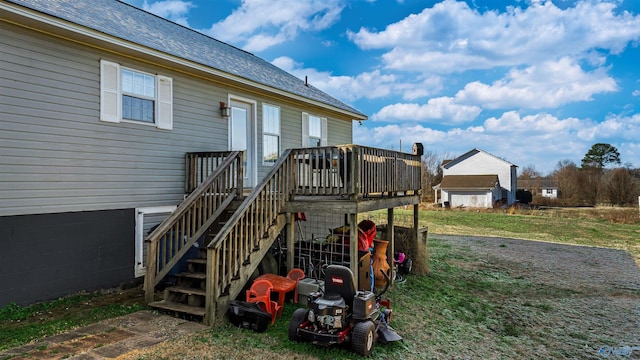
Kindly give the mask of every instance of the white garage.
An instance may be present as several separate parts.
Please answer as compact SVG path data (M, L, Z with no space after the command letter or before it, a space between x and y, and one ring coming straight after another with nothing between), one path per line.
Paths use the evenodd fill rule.
M499 182L498 175L494 174L490 175L452 175L444 176L442 181L438 187L441 192L441 201L443 206L458 207L466 207L491 208L496 201L503 199L506 195L506 190L501 187Z
M485 191L460 191L458 192L454 192L449 195L451 207L491 207L492 201L491 197L492 193Z

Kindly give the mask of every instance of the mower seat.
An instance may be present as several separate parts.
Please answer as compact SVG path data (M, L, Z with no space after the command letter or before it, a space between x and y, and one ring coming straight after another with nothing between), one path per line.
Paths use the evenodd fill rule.
M325 271L325 293L323 297L329 299L334 298L339 296L344 299L345 303L349 308L353 308L353 301L357 291L353 273L350 268L339 265L329 265Z

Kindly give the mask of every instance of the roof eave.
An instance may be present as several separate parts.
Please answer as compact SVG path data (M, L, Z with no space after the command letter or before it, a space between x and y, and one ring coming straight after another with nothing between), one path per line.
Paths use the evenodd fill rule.
M365 114L348 110L270 86L213 68L131 42L49 15L12 3L0 2L0 12L5 11L14 16L1 16L0 20L71 41L131 57L134 54L143 54L154 59L165 66L173 68L167 64L173 64L179 67L191 69L197 72L204 73L229 82L254 88L296 101L302 102L334 112L338 113L354 121L369 119ZM33 21L47 25L44 29L34 27ZM21 17L32 21L25 23L20 21ZM59 33L52 32L52 28L61 29Z

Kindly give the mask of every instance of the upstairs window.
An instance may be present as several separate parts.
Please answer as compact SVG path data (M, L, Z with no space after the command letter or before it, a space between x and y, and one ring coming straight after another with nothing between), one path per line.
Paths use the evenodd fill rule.
M263 104L262 114L263 116L263 163L268 164L272 164L276 162L280 154L280 108L269 104Z
M127 120L140 121L150 123L155 123L156 80L154 76L128 69L122 69L121 73L122 79L122 118Z
M310 147L327 146L327 119L306 113L302 113L302 147Z
M172 79L165 76L155 75L132 69L121 67L119 64L101 60L101 82L100 117L101 121L117 123L124 121L137 122L151 124L161 129L172 129Z

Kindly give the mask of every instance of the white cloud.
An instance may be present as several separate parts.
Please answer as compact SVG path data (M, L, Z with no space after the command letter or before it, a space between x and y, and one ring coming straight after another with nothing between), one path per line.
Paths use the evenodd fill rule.
M150 4L147 0L141 5L143 9L156 15L170 20L184 26L189 27L187 16L190 10L196 7L191 1L171 0L158 1Z
M415 122L420 121L425 121L430 122L435 121L446 124L457 124L467 122L476 118L482 110L476 106L472 106L456 104L453 98L448 97L430 98L427 104L421 105L413 103L409 104L403 103L384 106L381 110L372 116L372 120L379 120L386 121L395 120Z
M442 88L442 77L429 77L415 84L405 83L400 80L394 75L389 74L385 75L379 70L361 73L355 76L335 76L331 73L311 68L304 68L302 64L297 63L289 57L279 57L272 61L273 64L301 79L307 78L310 84L342 100L351 102L362 98L375 99L400 94L407 99L412 99L422 96L426 96Z
M413 14L379 31L362 28L356 32L349 32L348 37L363 49L389 49L382 57L387 68L425 72L442 73L460 72L471 69L486 69L498 66L514 66L552 60L566 56L580 57L593 63L602 61L602 56L592 49L600 49L614 55L622 52L630 41L637 41L640 37L640 16L635 16L627 12L616 12L618 1L578 1L575 6L562 10L549 1L534 2L524 9L517 7L508 7L506 12L488 11L482 13L469 7L464 1L445 0L417 14Z
M414 142L422 142L425 146L425 150L431 150L437 153L447 153L460 155L474 148L480 148L517 165L522 166L533 164L539 171L550 172L560 160L568 159L578 163L585 153L594 143L603 142L612 144L620 150L623 162L630 162L640 167L640 153L636 138L640 131L640 113L632 116L612 115L600 123L588 119L566 118L562 119L546 113L523 115L511 110L498 117L487 119L482 126L460 127L443 130L439 130L420 124L408 126L394 124L368 128L376 122L354 127L354 143L383 148L398 149L401 140L405 151L409 151L409 146Z
M640 90L634 90L632 93L633 96L640 96Z
M455 94L457 103L481 105L485 109L525 108L533 109L553 108L573 102L592 100L592 94L617 91L618 87L615 80L607 75L603 68L590 72L586 72L570 58L566 57L556 61L549 61L520 70L514 69L509 72L506 77L495 82L490 86L477 81L467 84L464 89Z
M548 134L556 134L564 132L573 132L581 128L585 124L576 118L558 119L557 117L544 113L535 114L533 115L522 116L517 112L511 111L502 114L500 118L492 117L486 120L483 125L487 132L496 133L508 133L512 136L518 135L518 137L525 138L534 134L540 134L545 137Z
M340 0L300 0L296 1L278 0L267 1L261 0L242 0L241 5L223 20L215 24L209 29L203 32L223 41L239 44L244 50L257 52L295 38L301 31L319 31L329 27L339 20L343 6Z
M598 138L604 138L609 139L618 138L630 141L638 142L638 134L640 134L640 114L635 114L631 116L617 115L610 115L602 122L597 124L595 133Z

